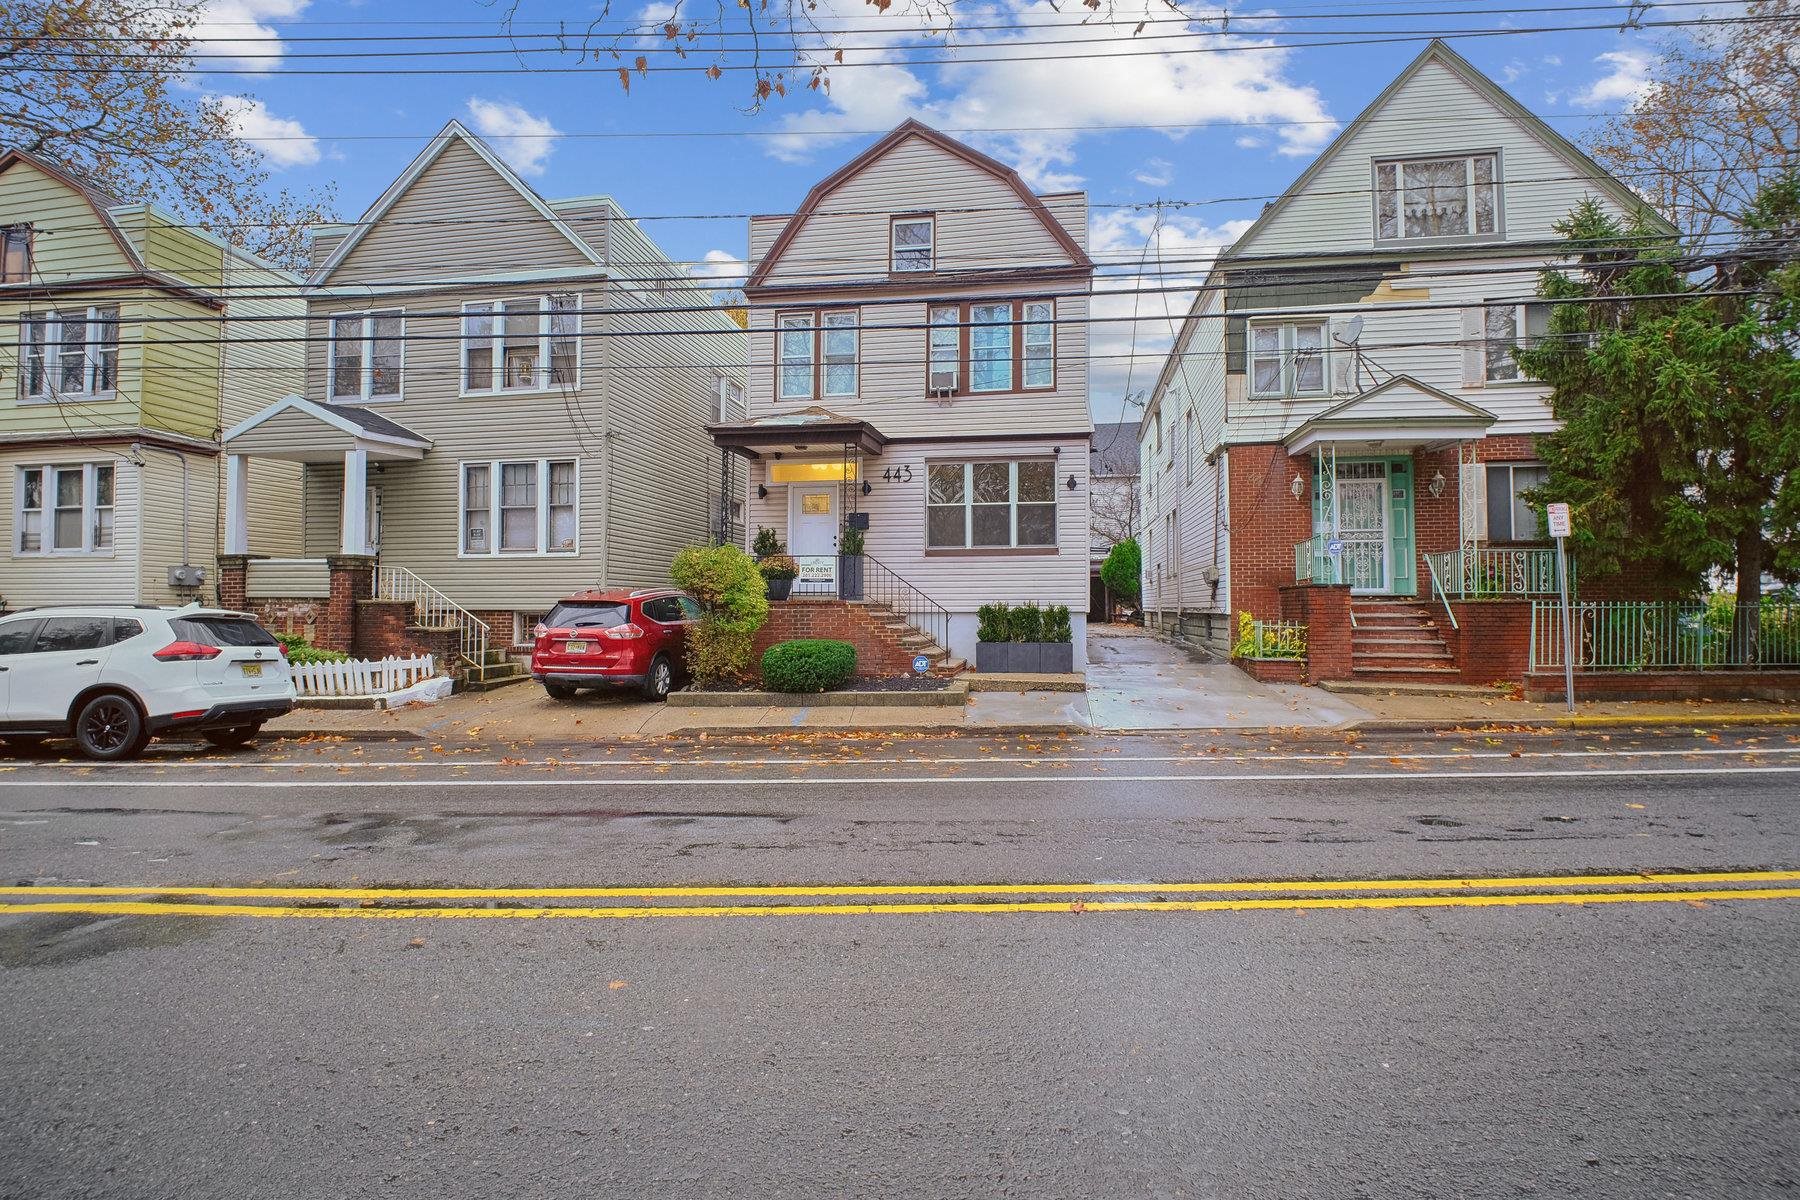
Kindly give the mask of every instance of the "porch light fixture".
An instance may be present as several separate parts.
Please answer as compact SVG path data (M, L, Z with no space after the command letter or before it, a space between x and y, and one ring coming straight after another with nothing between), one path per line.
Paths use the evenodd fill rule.
M1296 474L1290 484L1290 491L1292 495L1296 500L1300 500L1305 494L1305 481L1301 475Z
M1441 497L1447 482L1443 473L1439 469L1427 484L1427 490L1433 499Z
M861 482L861 494L866 497L872 493L872 485L869 481L865 480Z
M757 487L757 494L759 499L766 499L768 495L768 490L765 484L759 483Z
M1077 490L1078 484L1075 476L1071 473L1066 482L1066 486L1068 490L1072 492Z

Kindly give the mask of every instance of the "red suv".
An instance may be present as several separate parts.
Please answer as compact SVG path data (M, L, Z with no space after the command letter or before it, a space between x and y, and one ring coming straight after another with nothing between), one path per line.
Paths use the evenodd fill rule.
M530 673L556 700L571 700L583 688L638 687L647 699L663 700L673 688L677 675L683 671L686 632L702 613L699 604L690 596L668 589L614 590L587 591L559 602L536 628Z

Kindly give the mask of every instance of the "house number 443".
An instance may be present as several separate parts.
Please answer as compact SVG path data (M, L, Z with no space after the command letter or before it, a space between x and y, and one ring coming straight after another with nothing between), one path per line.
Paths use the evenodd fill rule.
M892 466L884 469L882 476L884 482L895 483L909 483L913 481L914 477L913 467L909 464L900 466Z

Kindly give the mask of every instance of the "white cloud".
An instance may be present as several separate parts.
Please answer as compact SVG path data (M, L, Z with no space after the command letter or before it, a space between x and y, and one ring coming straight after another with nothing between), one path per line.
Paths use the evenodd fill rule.
M498 155L522 174L535 176L543 174L550 156L561 133L548 119L532 114L517 103L471 96L467 103L468 112L477 132L492 143Z
M723 249L711 249L706 252L702 261L689 266L688 273L692 277L713 282L722 287L734 287L740 285L748 271L746 261Z
M1125 395L1146 395L1153 387L1180 325L1217 254L1244 232L1252 222L1238 219L1215 227L1180 215L1141 210L1112 210L1094 217L1090 226L1093 256L1103 265L1090 306L1091 315L1101 319L1090 325L1090 398L1097 419L1109 420L1119 416Z
M296 17L308 6L309 0L206 0L200 11L199 19L188 34L196 41L195 52L224 57L207 60L207 65L224 67L246 73L263 73L276 69L284 52L278 28L270 24L272 20Z
M769 152L789 161L801 161L835 140L820 133L886 129L909 115L944 129L1051 127L1032 131L957 135L1012 163L1034 188L1052 190L1079 186L1075 149L1086 130L1125 125L1187 126L1209 122L1269 122L1281 154L1303 156L1317 152L1338 129L1317 91L1286 79L1289 52L1277 50L1208 54L1171 54L1162 40L1115 41L1135 17L1116 11L1114 20L1075 25L1042 0L997 0L982 24L1037 22L1041 28L1014 36L958 33L955 44L989 60L924 68L897 66L895 59L935 55L941 42L928 40L897 50L846 52L847 63L877 63L834 70L826 106L784 118L782 128L796 136L774 140ZM1059 51L1043 58L1043 48L1022 43L1044 39L1042 23L1061 20ZM1255 46L1260 39L1231 34L1203 39L1214 46ZM823 8L861 9L847 0L830 0ZM1178 142L1188 131L1175 128L1167 135ZM1082 52L1117 56L1079 58Z
M272 114L261 100L243 96L222 96L216 98L218 105L228 116L237 135L258 148L269 162L278 168L314 164L320 160L321 152L317 139L308 133L300 122Z
M1159 157L1152 157L1134 173L1133 177L1137 182L1153 187L1167 187L1173 180L1175 163Z
M1607 66L1606 73L1571 98L1577 106L1588 109L1598 109L1619 104L1632 109L1640 102L1650 86L1649 73L1652 62L1650 55L1637 51L1622 50L1603 53L1594 60Z

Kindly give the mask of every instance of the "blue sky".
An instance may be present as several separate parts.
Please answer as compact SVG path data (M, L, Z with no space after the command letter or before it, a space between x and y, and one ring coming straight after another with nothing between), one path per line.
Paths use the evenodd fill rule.
M960 55L996 61L913 66L944 51L918 36L920 0L898 0L883 17L858 0L824 0L820 20L854 32L846 66L834 70L829 95L797 88L747 113L752 76L733 70L714 81L695 71L634 75L627 93L607 58L591 73L474 74L466 67L517 67L509 54L321 62L301 56L328 50L426 49L409 41L328 45L303 38L499 33L504 7L467 0L210 0L209 53L266 58L207 60L222 71L195 79L207 91L248 94L240 124L264 149L280 186L336 185L340 216L358 216L428 138L453 116L489 137L538 190L551 197L607 192L642 217L791 210L815 180L907 116L957 133L1018 167L1035 186L1089 192L1095 256L1124 272L1159 255L1198 277L1206 254L1238 233L1313 157L1420 49L1422 42L1205 54L1166 52L1200 45L1159 0L1117 0L1118 12L1166 19L1130 39L1130 26L1100 24L1076 31L971 31L959 34ZM1457 49L1565 133L1576 136L1598 114L1623 110L1639 90L1654 44L1647 34L1609 29L1452 40ZM1536 1L1435 3L1429 8L1484 9L1484 15L1349 20L1344 11L1391 13L1419 7L1421 0L1369 0L1356 4L1281 3L1233 12L1232 44L1291 43L1302 30L1414 31L1601 24L1626 10L1505 13ZM1093 329L1095 416L1112 420L1125 394L1149 387L1184 296L1102 299L1098 311L1146 319ZM730 220L646 219L643 227L675 258L727 277L745 252L745 222ZM556 22L661 20L658 9L557 8L545 0L521 0L518 31L548 33ZM963 27L1069 21L1040 0L955 5ZM310 65L377 67L427 68L422 74L308 75L293 72ZM653 39L643 44L652 63L703 67L710 57L671 58ZM1159 200L1219 201L1153 214L1120 206ZM1258 24L1250 13L1273 11L1313 18ZM1042 55L1073 52L1113 55L1052 63ZM1062 44L1036 49L1016 42L1056 36ZM541 56L531 61L573 66L573 57ZM1650 19L1695 15L1665 8Z

